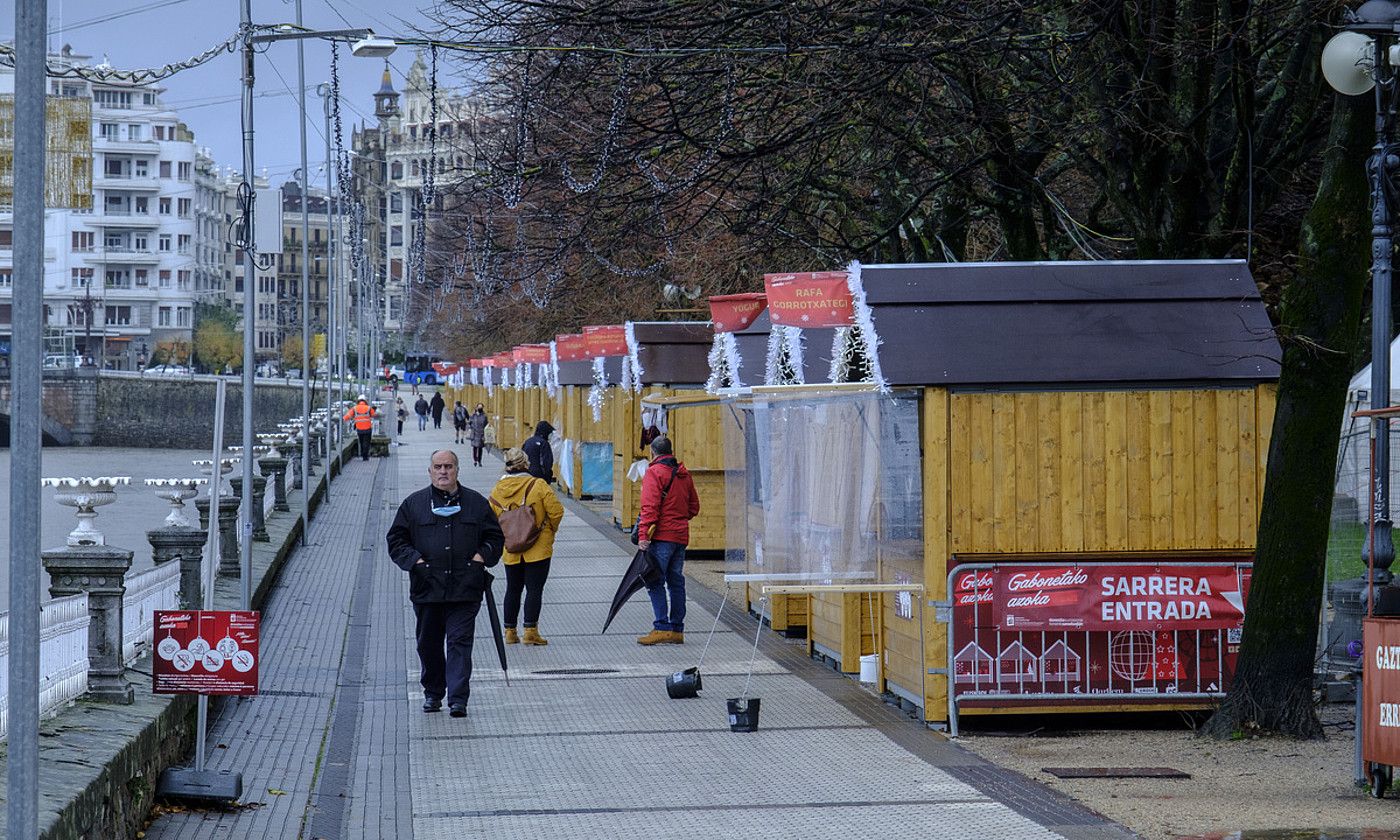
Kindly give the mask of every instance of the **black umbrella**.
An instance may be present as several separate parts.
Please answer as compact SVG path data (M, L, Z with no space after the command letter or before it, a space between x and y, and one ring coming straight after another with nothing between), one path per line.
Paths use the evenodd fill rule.
M497 607L492 586L495 578L488 572L484 572L486 579L485 596L488 613L494 639L504 677L508 686L510 685L508 672L505 646L500 618Z
M613 598L602 632L606 633L608 627L623 605L633 594L649 585L653 585L661 580L661 570L649 551L638 550L625 573Z

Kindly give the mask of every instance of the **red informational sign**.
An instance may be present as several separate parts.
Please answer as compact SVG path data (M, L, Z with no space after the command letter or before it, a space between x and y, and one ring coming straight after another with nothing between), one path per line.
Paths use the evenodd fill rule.
M507 368L514 367L515 363L512 351L498 354L494 357L495 361L495 367L500 368Z
M853 321L853 305L845 271L764 275L770 318L774 324L804 328L838 327L851 325Z
M1364 670L1363 689L1363 757L1365 761L1392 766L1400 766L1400 620L1392 618L1369 618L1363 620L1363 653L1362 658Z
M956 569L952 578L952 690L961 700L1035 694L1038 702L1055 695L1218 695L1226 689L1235 670L1251 573L1249 563L1227 561L1192 563L1023 563Z
M484 360L477 358L473 358L469 360L469 364L472 369L479 369L486 366Z
M1028 565L995 570L995 623L999 630L1111 630L1134 629L1167 630L1219 629L1240 626L1244 612L1244 585L1233 567L1191 566L1184 565L1130 566Z
M445 377L449 377L458 372L461 368L460 364L453 362L434 362L430 365L438 374Z
M709 297L709 301L713 330L717 333L735 332L749 327L767 307L767 296L761 293L751 293Z
M566 362L585 361L589 360L587 343L583 333L577 334L560 334L556 336L556 350L560 362Z
M258 693L259 641L259 612L253 611L156 610L154 614L155 656L153 660L153 692L217 695L253 695Z
M550 352L549 345L531 344L517 346L513 351L514 363L545 364L550 363Z
M625 329L623 325L609 325L605 326L585 326L583 330L589 358L623 356L628 352Z

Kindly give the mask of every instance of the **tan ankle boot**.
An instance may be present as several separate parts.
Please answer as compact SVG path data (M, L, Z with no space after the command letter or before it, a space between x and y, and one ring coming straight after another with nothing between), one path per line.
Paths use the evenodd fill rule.
M515 627L506 627L504 634L504 640L506 644L517 644L520 640Z
M672 634L668 631L658 630L654 629L647 634L637 639L637 644L648 646L669 642Z
M524 627L523 644L528 645L543 646L548 644L547 640L541 637L536 627L528 627Z
M680 631L670 631L667 639L663 640L664 643L675 644L684 644L684 633Z

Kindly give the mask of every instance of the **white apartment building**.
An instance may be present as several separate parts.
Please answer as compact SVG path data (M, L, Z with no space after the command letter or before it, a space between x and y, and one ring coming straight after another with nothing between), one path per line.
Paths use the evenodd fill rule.
M50 96L90 98L92 105L91 127L93 144L91 209L54 209L46 212L44 306L47 347L65 347L111 369L135 369L147 363L161 342L191 342L197 273L216 264L208 238L217 235L211 207L195 208L201 198L213 204L212 194L202 194L196 184L196 162L208 156L196 147L192 133L161 100L163 89L153 84L129 86L66 77L50 79ZM0 245L0 305L9 304L13 252ZM65 49L48 60L58 65L87 66L90 58ZM12 207L0 208L0 243L8 242L14 228ZM0 95L14 95L13 68L0 68ZM5 340L9 325L0 325L0 340ZM203 282L213 283L214 277L206 273ZM203 227L205 241L196 247Z

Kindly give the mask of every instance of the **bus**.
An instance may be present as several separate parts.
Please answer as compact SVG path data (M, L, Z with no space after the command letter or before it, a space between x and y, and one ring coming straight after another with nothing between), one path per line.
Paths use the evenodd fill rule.
M441 358L436 354L422 353L411 353L406 355L404 365L404 381L409 384L414 384L435 386L443 382L443 375L433 366L441 362Z

